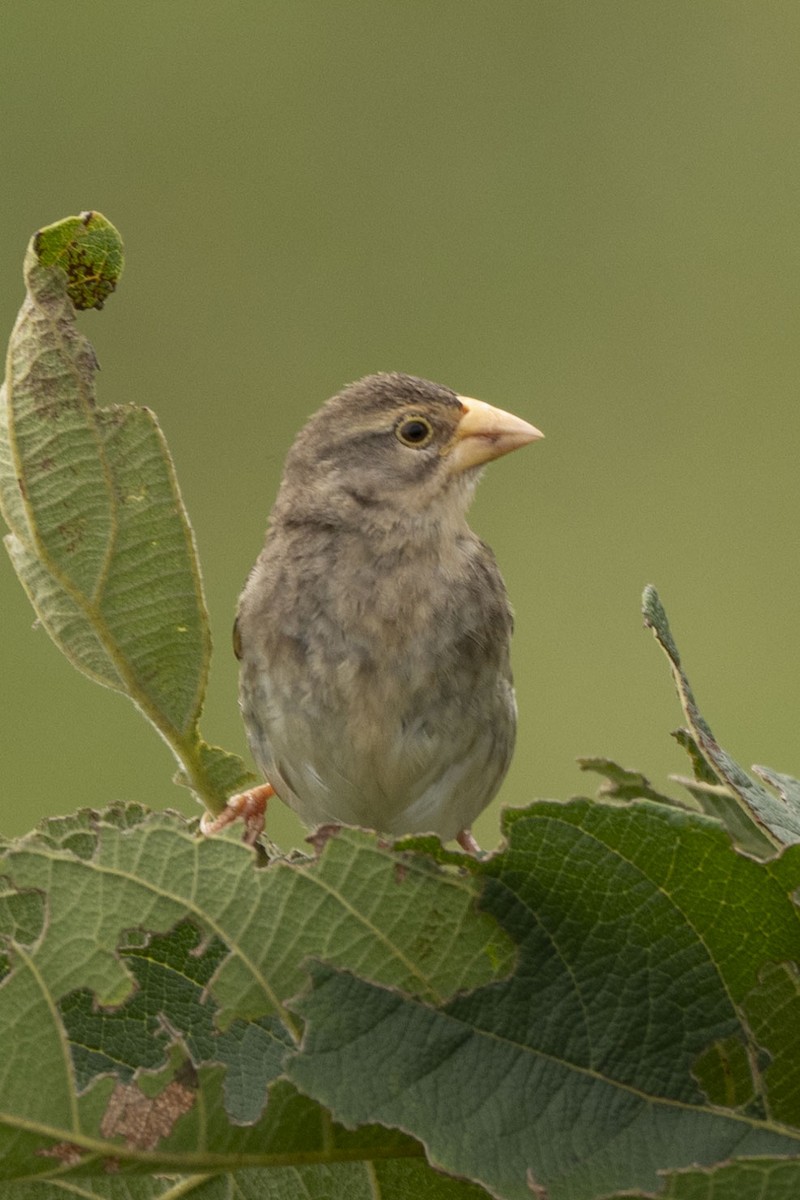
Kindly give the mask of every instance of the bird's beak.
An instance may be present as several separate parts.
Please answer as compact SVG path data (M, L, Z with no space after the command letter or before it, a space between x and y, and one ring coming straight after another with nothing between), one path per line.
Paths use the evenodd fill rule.
M544 436L537 428L512 414L475 399L459 395L458 399L462 405L463 413L456 427L448 455L448 467L451 475L485 463Z

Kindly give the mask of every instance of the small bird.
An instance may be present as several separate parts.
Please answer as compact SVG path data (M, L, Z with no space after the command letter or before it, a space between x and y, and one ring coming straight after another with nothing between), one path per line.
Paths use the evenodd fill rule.
M466 514L485 463L544 435L516 416L423 379L395 372L366 376L332 397L304 426L289 452L263 548L241 594L233 642L240 662L240 704L252 754L269 784L232 798L222 816L203 824L212 833L242 815L247 823L246 841L255 842L263 827L266 798L274 792L309 825L344 824L367 827L389 835L431 832L477 852L470 825L494 797L510 764L515 741L516 707L509 657L513 613L492 551L467 527Z

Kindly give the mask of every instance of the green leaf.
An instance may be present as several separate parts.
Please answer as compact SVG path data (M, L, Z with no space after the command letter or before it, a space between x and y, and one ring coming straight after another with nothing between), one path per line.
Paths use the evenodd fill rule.
M198 839L195 826L174 814L146 814L137 805L45 823L42 831L6 848L0 869L7 878L5 924L10 969L0 989L0 1038L4 1047L0 1078L0 1170L8 1180L47 1171L63 1145L75 1147L76 1169L89 1174L111 1155L130 1168L188 1171L346 1162L422 1155L419 1146L386 1131L350 1135L328 1130L326 1114L279 1079L282 1056L299 1034L285 1001L307 985L305 962L311 956L358 971L362 976L439 1004L457 992L508 974L514 963L513 944L490 917L475 910L479 883L410 854L396 855L365 832L345 831L328 839L316 859L275 860L264 870L255 870L255 853L236 839ZM47 1079L47 1088L30 1088L32 1078Z
M756 822L762 834L776 846L800 842L800 785L797 791L784 791L780 800L749 777L739 765L720 747L707 723L701 715L688 680L683 670L678 650L671 633L665 612L655 588L648 586L643 593L643 612L645 623L653 632L669 660L681 703L695 743L710 768L723 784L727 786L748 815ZM759 772L765 780L770 773L759 767ZM789 777L779 777L788 781Z
M676 801L653 788L648 779L640 772L622 767L612 760L604 757L581 757L576 760L581 770L595 772L605 777L607 781L600 786L597 793L600 798L621 800L650 799L657 802L675 805Z
M654 1191L642 1192L627 1192L613 1196L605 1196L601 1200L795 1200L800 1190L800 1163L765 1157L749 1161L745 1160L711 1169L689 1169L683 1172L669 1173Z
M57 1006L70 1046L78 1091L86 1090L99 1075L110 1074L129 1084L140 1069L155 1071L167 1066L174 1039L179 1036L195 1068L214 1062L225 1066L225 1107L233 1123L250 1124L258 1120L265 1105L268 1085L280 1076L283 1056L291 1044L291 1034L275 1016L245 1023L239 1020L223 1031L214 1026L218 1009L205 991L230 950L220 937L204 938L198 927L186 920L166 934L147 937L143 944L120 948L120 957L136 982L136 990L119 1006L99 1007L92 992L82 988L66 995Z
M689 779L679 775L671 775L671 779L687 789L695 802L698 810L718 819L729 832L735 845L746 852L758 857L772 857L775 849L775 840L762 831L749 809L743 806L736 794L723 784L703 756L689 729L679 728L672 735L687 752L692 766L693 778Z
M792 898L800 880L800 850L786 850L780 859L762 864L732 852L726 833L705 817L647 802L611 806L579 799L568 804L544 802L506 816L507 851L476 865L487 886L481 906L496 917L521 948L514 976L435 1007L326 964L314 967L314 990L294 1005L308 1023L301 1051L289 1063L289 1078L346 1124L375 1119L424 1140L433 1164L479 1181L496 1196L523 1200L531 1182L552 1200L585 1200L624 1188L657 1189L658 1172L748 1155L800 1155L800 1128L792 1116L800 1099L795 1035L788 1036L796 1001L782 971L783 1015L765 1029L765 990L776 987L766 968L796 961L800 950L800 916ZM733 1085L724 1093L725 1057L733 1072ZM359 1063L357 1079L347 1064Z
M376 1159L363 1162L344 1162L328 1166L272 1167L266 1170L244 1169L232 1174L143 1179L112 1177L104 1179L71 1177L62 1181L34 1182L6 1185L3 1200L487 1200L487 1193L476 1185L448 1178L434 1172L420 1158Z
M775 789L788 808L795 813L800 812L800 781L786 774L780 773L762 765L755 765L751 768L755 774Z
M5 541L16 570L45 628L70 661L90 678L131 698L179 758L183 778L214 811L220 811L229 795L253 782L240 759L204 745L197 727L206 687L211 642L193 538L165 442L152 411L133 407L97 408L95 396L96 359L92 347L75 326L75 305L100 307L122 269L122 244L116 231L101 215L92 213L47 227L33 238L25 260L26 297L10 339L6 380L0 393L0 506L12 533Z
M45 227L34 236L33 249L43 267L60 267L67 276L67 293L75 309L102 308L106 298L114 291L124 265L123 246L116 230L100 213L90 211Z
M758 858L772 857L775 852L774 840L764 833L749 811L742 806L740 800L725 785L711 784L673 774L671 779L687 789L696 802L699 810L707 815L718 819L727 830L735 846Z
M755 1098L755 1085L747 1048L740 1037L732 1036L715 1042L696 1059L692 1072L710 1102L726 1108L743 1108Z
M749 1024L757 1041L770 1055L771 1061L763 1070L769 1089L771 1110L776 1118L796 1126L800 1126L800 966L795 962L766 962L759 973L758 983L749 991L746 1000Z
M681 747L685 749L690 758L694 779L698 782L712 786L720 786L720 780L703 756L690 731L683 726L671 732L673 737Z

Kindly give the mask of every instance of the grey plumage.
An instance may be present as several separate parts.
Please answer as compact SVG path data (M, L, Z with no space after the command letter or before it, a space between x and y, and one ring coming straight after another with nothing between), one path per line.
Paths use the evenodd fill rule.
M279 796L310 824L329 822L364 825L391 834L431 831L448 840L464 832L495 794L510 763L515 738L516 711L509 658L512 618L505 587L491 550L467 527L466 514L483 462L541 435L525 422L421 379L398 374L369 376L334 396L303 428L289 454L264 546L241 595L236 627L237 652L241 658L240 703L254 758Z

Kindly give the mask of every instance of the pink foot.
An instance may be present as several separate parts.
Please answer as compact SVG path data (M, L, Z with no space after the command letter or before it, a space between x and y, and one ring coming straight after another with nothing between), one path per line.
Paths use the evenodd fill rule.
M456 840L465 852L474 856L480 856L482 852L480 847L469 829L465 829L458 834Z
M203 814L200 823L202 833L208 836L214 835L240 819L244 820L245 830L242 841L254 847L263 830L265 821L267 802L274 793L274 789L267 783L230 797L224 810L214 818L208 813Z

